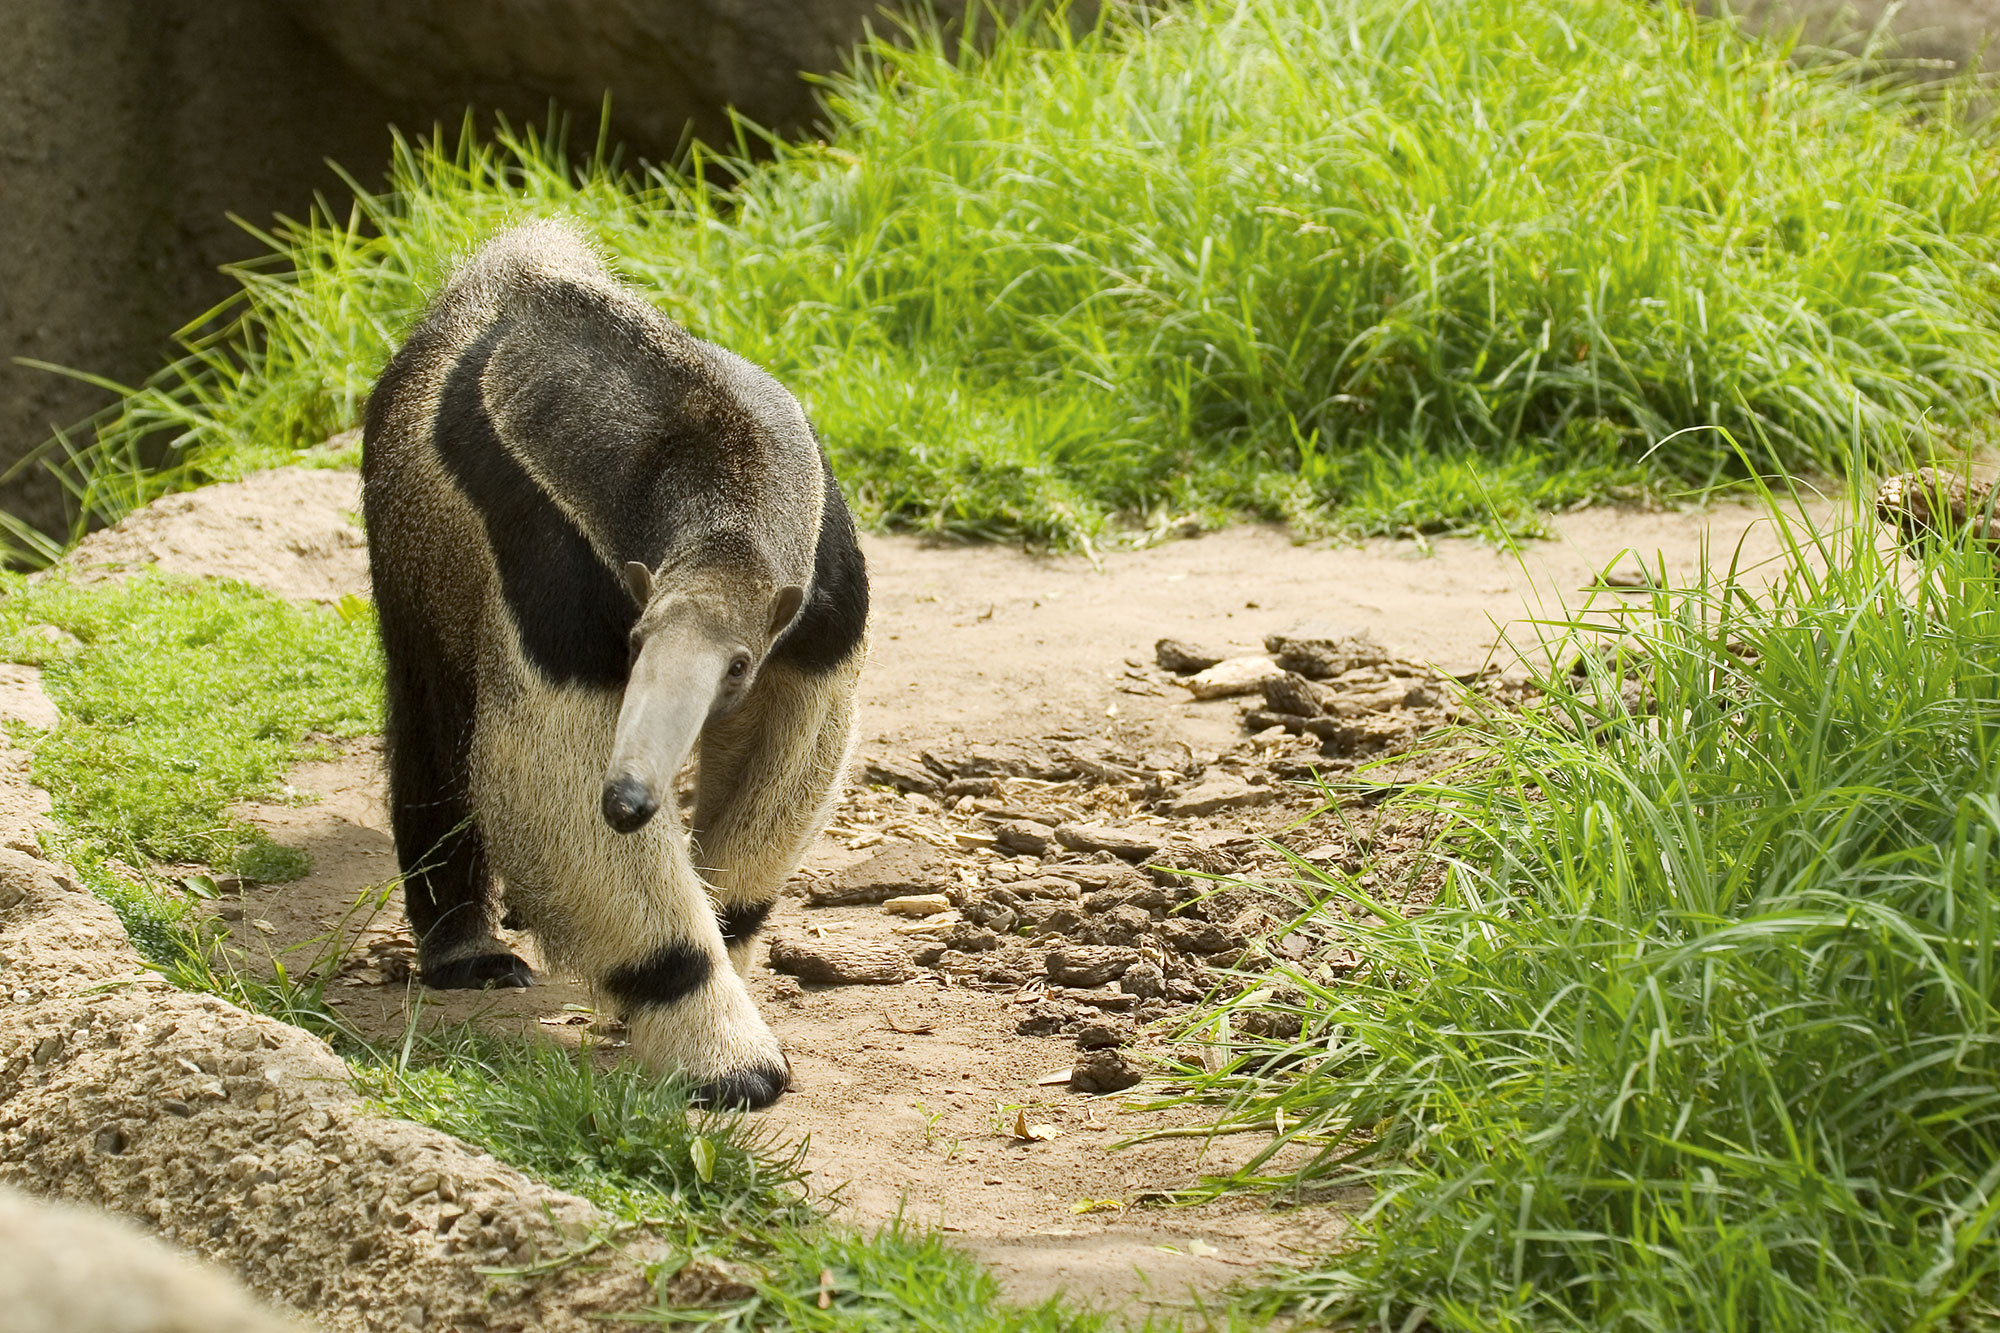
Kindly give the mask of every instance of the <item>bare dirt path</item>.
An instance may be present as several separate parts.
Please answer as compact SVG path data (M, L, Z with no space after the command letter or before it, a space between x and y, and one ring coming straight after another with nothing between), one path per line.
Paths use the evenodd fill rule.
M1149 882L1107 853L1011 853L979 832L1008 817L1126 821L1235 873L1270 866L1250 836L1282 831L1314 804L1280 780L1319 752L1311 737L1246 737L1241 699L1198 702L1152 659L1163 635L1235 654L1258 651L1265 636L1307 619L1368 629L1403 662L1396 692L1426 664L1465 674L1488 662L1503 631L1531 643L1521 620L1578 600L1603 570L1665 563L1670 576L1690 574L1707 549L1747 567L1774 555L1778 537L1756 511L1727 505L1702 514L1595 511L1559 519L1557 538L1515 554L1466 540L1297 546L1276 530L1246 527L1092 561L882 536L864 540L876 600L857 759L894 785L860 791L812 853L797 888L822 899L880 870L885 848L915 858L912 889L949 893L959 924L912 937L873 903L828 908L789 898L774 921L776 937L823 949L829 941L933 947L925 964L891 985L808 985L761 967L754 986L796 1065L797 1089L762 1118L781 1137L810 1136L814 1177L864 1226L901 1216L947 1228L1028 1300L1056 1291L1111 1305L1184 1299L1339 1234L1338 1208L1272 1211L1245 1200L1191 1208L1144 1207L1146 1198L1232 1164L1256 1144L1184 1139L1112 1150L1135 1130L1189 1121L1187 1114L1136 1109L1157 1078L1121 1096L1085 1096L1044 1080L1071 1068L1093 1023L1142 1055L1160 1045L1146 1018L1181 1009L1254 932L1256 907L1205 912L1221 951L1198 957L1198 921L1161 954L1161 892L1184 910L1192 890ZM250 888L223 908L241 938L309 960L337 935L350 952L330 996L360 1029L393 1038L409 1022L477 1021L576 1041L589 995L561 981L505 995L425 994L408 986L409 941L395 894L373 915L353 906L392 881L396 869L382 805L378 747L362 742L337 761L300 766L291 783L313 803L253 805L243 812L283 842L312 852L314 872L293 884ZM351 473L286 471L173 499L86 544L73 563L102 576L137 563L250 579L293 597L366 595ZM1057 985L1044 954L1067 939L1093 940L1164 969L1163 994L1116 980L1094 988ZM1233 792L1224 809L1167 817L1211 780ZM1137 934L1105 935L1098 919L1137 902ZM1301 850L1338 834L1311 824L1286 835ZM1003 899L1014 904L996 937L977 928ZM1021 1139L1016 1121L1054 1134Z

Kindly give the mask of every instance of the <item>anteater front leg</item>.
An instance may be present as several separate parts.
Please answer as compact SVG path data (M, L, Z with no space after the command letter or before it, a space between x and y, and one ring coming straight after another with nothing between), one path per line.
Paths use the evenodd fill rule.
M407 611L387 595L380 602L383 646L387 663L385 744L390 822L402 873L405 909L418 944L421 980L435 989L532 986L533 971L495 936L493 894L484 843L470 804L469 772L475 693L473 676L448 666L420 614Z
M859 647L827 672L809 672L779 661L769 661L742 707L709 725L702 737L695 825L697 866L715 893L717 917L737 971L748 970L754 940L788 879L832 812L850 755L855 686L864 655Z
M582 974L609 1008L628 1020L633 1050L651 1069L688 1078L697 1100L712 1105L754 1108L774 1102L790 1081L787 1061L729 958L706 886L689 858L687 832L671 806L633 833L616 833L601 816L601 795L617 695L580 689L533 688L483 711L473 760L478 806L489 831L492 858L512 902L520 901L551 961Z

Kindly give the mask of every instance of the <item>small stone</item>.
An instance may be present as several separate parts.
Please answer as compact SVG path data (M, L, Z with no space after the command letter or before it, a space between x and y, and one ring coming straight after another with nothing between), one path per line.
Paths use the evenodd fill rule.
M1048 900L1075 903L1080 902L1082 897L1080 885L1074 879L1058 876L1038 876L1016 880L1007 887L1022 900Z
M1223 929L1210 922L1178 917L1160 923L1159 932L1164 941L1178 952L1205 955L1223 952L1233 947L1235 943Z
M948 950L946 945L941 942L933 941L919 946L913 954L913 961L920 967L934 967L938 965Z
M1389 660L1389 654L1367 629L1346 629L1317 624L1302 624L1287 631L1269 636L1264 640L1266 649L1282 668L1315 680L1327 679L1357 668L1381 664Z
M1181 681L1197 699L1216 699L1260 692L1266 683L1281 676L1284 669L1267 656L1247 656L1225 660Z
M191 1108L189 1104L177 1099L162 1099L160 1103L161 1109L169 1114L179 1117L187 1117L191 1115Z
M895 897L934 893L948 878L938 850L926 844L910 842L888 843L863 862L839 872L830 879L813 885L808 892L808 901L815 906L874 905Z
M413 1198L428 1194L437 1190L439 1185L439 1174L434 1171L425 1171L419 1173L408 1182L408 1197Z
M241 1181L253 1176L263 1168L263 1164L256 1156L249 1154L239 1154L231 1159L224 1168L224 1176L231 1181Z
M882 905L885 911L894 915L913 917L927 917L951 910L951 903L942 893L901 896L885 900Z
M1118 1047L1124 1045L1130 1040L1131 1030L1120 1022L1100 1020L1086 1023L1076 1034L1076 1045L1081 1050L1094 1050Z
M1104 913L1093 913L1079 930L1079 938L1088 944L1118 946L1134 946L1151 935L1154 921L1147 910L1127 903Z
M1127 861L1144 861L1155 855L1165 843L1165 836L1160 830L1144 826L1069 823L1057 826L1055 836L1063 846L1079 852L1109 852Z
M107 1125L98 1131L93 1142L94 1150L100 1154L111 1155L123 1154L129 1142L123 1130L115 1125Z
M1072 1070L1069 1085L1071 1091L1093 1094L1117 1092L1133 1086L1142 1081L1143 1073L1131 1059L1117 1049L1098 1049L1082 1052Z
M998 936L995 931L967 923L962 923L952 928L943 941L950 948L967 954L989 951L998 946Z
M1052 843L1052 831L1047 825L1023 819L1010 819L994 825L993 830L997 847L1009 852L1039 857L1047 853Z
M1267 710L1272 714L1306 717L1316 716L1324 711L1318 692L1310 680L1294 672L1287 671L1261 686Z
M1107 946L1080 945L1050 950L1045 961L1045 970L1051 981L1057 984L1082 988L1101 986L1120 977L1140 959L1133 949Z
M1085 920L1079 903L1041 900L1024 904L1019 913L1017 929L1033 935L1064 935L1074 932Z
M1238 778L1227 775L1216 775L1168 801L1164 811L1170 816L1180 818L1202 817L1225 811L1252 807L1272 800L1277 793L1268 787L1255 787Z
M1166 981L1163 971L1156 963L1143 959L1126 970L1117 980L1121 991L1142 1000L1158 999L1166 994Z
M825 984L897 984L910 979L916 974L909 950L900 943L875 940L857 940L830 936L812 939L777 936L771 941L770 962L774 969L810 982Z
M902 791L936 795L940 790L939 779L922 764L900 758L884 757L866 761L863 766L863 777L866 784L890 787Z
M1163 669L1182 675L1198 673L1214 666L1224 660L1225 654L1170 638L1160 638L1155 645L1155 660Z
M261 1044L261 1035L255 1027L243 1026L230 1030L224 1037L224 1045L233 1050L242 1051L256 1050Z
M1045 999L1030 1006L1017 1024L1017 1032L1024 1036L1051 1035L1077 1019L1077 1007L1072 1003L1055 999Z
M60 1032L45 1037L35 1046L31 1058L34 1065L39 1067L48 1065L61 1050L63 1040Z

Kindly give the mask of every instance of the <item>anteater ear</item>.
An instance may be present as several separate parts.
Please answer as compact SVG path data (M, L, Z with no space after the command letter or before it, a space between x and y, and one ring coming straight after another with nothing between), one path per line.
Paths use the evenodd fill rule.
M637 603L642 608L650 604L653 591L653 576L651 570L643 563L629 562L622 568L626 586Z
M779 589L773 603L771 626L771 636L774 640L788 628L799 613L805 598L805 587L798 585L789 585Z

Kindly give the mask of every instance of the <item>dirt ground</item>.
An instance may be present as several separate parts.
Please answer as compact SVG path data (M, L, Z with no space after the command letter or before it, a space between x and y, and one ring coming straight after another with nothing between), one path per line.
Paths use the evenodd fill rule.
M1115 1146L1144 1129L1193 1123L1190 1113L1146 1109L1176 1016L1208 988L1230 986L1226 964L1263 965L1254 940L1282 914L1247 890L1204 900L1197 880L1138 870L1147 861L1250 876L1281 870L1264 836L1349 870L1377 864L1398 845L1393 827L1365 842L1289 780L1313 771L1338 775L1451 717L1452 676L1489 692L1510 688L1503 638L1532 646L1533 618L1590 597L1615 604L1642 566L1686 578L1704 556L1752 568L1777 551L1777 536L1756 511L1727 505L1701 513L1583 512L1556 521L1557 537L1514 553L1466 540L1295 545L1280 531L1250 526L1090 560L877 536L864 538L875 602L857 753L857 791L816 846L772 926L792 976L760 965L753 985L796 1067L796 1089L761 1117L779 1137L809 1136L813 1179L862 1225L901 1216L946 1228L1024 1300L1056 1292L1108 1306L1185 1301L1341 1234L1340 1203L1274 1210L1245 1199L1186 1208L1147 1204L1258 1147L1246 1137ZM247 886L218 906L239 941L341 969L329 997L362 1030L392 1036L410 1022L477 1021L574 1042L586 1031L615 1050L617 1029L597 1027L585 991L556 977L527 992L437 995L410 986L410 940L394 893L370 912L396 871L382 803L379 745L366 741L291 775L298 800L245 807L244 815L313 857L313 873L291 885ZM71 562L94 578L139 564L247 579L289 596L327 600L367 592L353 474L299 469L171 499L85 544ZM1362 632L1384 651L1322 670L1297 718L1255 694L1199 700L1154 651L1163 636L1238 657L1302 621ZM1120 1063L1146 1081L1107 1096L1070 1090L1067 1076L1088 1058ZM811 981L825 955L891 959L881 985ZM888 895L943 895L929 918L894 916L878 903ZM1155 843L1154 851L1105 850L1096 835ZM1095 959L1113 968L1110 981L1069 972Z

